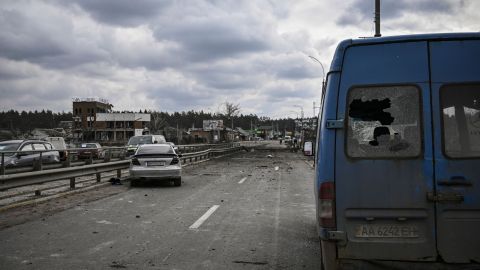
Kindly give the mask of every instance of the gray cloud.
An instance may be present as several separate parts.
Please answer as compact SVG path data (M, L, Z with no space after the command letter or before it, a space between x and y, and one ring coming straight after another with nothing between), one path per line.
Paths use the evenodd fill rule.
M321 60L326 70L338 41L371 30L373 14L373 1L321 1L311 0L299 1L175 0L170 1L84 0L5 0L0 3L0 109L34 110L38 109L71 110L71 97L96 97L108 99L119 110L149 109L175 111L198 109L216 110L219 104L226 101L240 103L243 113L257 113L261 115L284 115L295 108L292 104L305 106L306 114L313 100L319 100L322 71L320 66L307 57L311 54ZM471 1L438 1L391 0L382 2L383 18L394 31L405 31L447 29L453 31L478 30L478 3ZM456 21L447 28L443 19L447 16Z
M390 0L386 1L381 1L381 19L386 21L398 18L408 13L414 13L421 14L430 13L428 14L437 13L450 14L456 9L459 4L463 6L463 1L461 2L450 0ZM374 1L355 0L352 5L349 6L338 19L337 23L344 26L353 25L357 25L366 21L371 22L373 21L374 13Z
M92 16L96 20L103 23L128 27L141 25L147 23L148 19L154 17L160 13L163 9L169 5L170 1L144 0L138 0L134 1L126 0L104 0L100 1L96 0L79 0L70 2L71 4L75 3ZM61 4L62 0L58 3Z
M241 54L259 52L267 50L272 48L270 34L267 29L262 29L262 26L256 25L246 21L241 18L198 18L194 17L179 21L172 21L161 23L161 26L154 28L155 37L160 41L171 41L177 43L182 49L179 53L178 57L183 58L188 61L202 61L219 59L227 57L235 57Z
M46 25L41 23L34 23L24 14L16 10L0 9L0 55L15 60L33 60L45 57L61 55L68 49L61 41L61 37L51 35L51 31L58 33L65 33L64 27L69 27L64 24L60 25L50 24Z

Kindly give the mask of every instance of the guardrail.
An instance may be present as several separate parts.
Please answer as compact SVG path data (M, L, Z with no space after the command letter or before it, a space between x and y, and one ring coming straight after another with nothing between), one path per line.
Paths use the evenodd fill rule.
M40 171L28 172L5 175L0 175L0 191L2 191L13 188L36 184L39 184L61 180L70 179L70 188L75 188L75 182L77 177L96 174L96 182L100 182L101 178L101 173L113 171L117 171L117 177L120 178L122 169L128 169L131 160L121 160L105 163L101 163L75 167L53 169ZM212 148L197 152L183 153L181 158L183 163L196 161L224 154L228 154L243 149L243 147L238 144L228 144L226 148Z
M71 148L63 150L40 150L18 151L0 151L0 175L37 171L41 171L45 169L68 168L68 167L94 164L99 163L107 163L113 161L124 160L126 157L126 147L103 147L101 148ZM179 153L194 153L205 150L219 148L230 148L240 144L238 143L227 143L223 144L206 144L184 145L178 145ZM27 165L16 167L18 166L11 166L10 168L6 168L5 161L6 159L15 154L20 159L24 159L31 158ZM65 160L53 163L48 161L43 157L55 151L57 157L60 156L57 152L65 152ZM29 154L34 156L27 157Z

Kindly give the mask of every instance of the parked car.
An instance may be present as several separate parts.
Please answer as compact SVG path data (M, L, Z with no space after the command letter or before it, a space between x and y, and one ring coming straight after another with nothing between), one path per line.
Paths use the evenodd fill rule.
M178 146L177 146L172 142L167 142L167 144L171 145L177 154L178 152L179 154L179 150Z
M130 169L129 167L130 176L134 181L140 179L173 180L175 186L181 186L181 174L182 168L180 159L181 155L176 154L176 153L172 146L168 144L143 144L145 145L140 145L131 160Z
M316 160L315 195L323 268L330 270L348 265L348 269L378 269L447 269L454 268L454 264L467 264L480 262L480 181L480 138L480 73L478 67L480 56L480 33L463 33L415 35L346 40L338 45L327 76L327 84L321 96L321 113L319 118ZM451 265L428 264L427 262L443 262Z
M45 164L52 163L56 163L60 162L60 156L58 151L56 151L52 144L48 142L40 140L9 140L0 142L0 152L11 151L15 151L18 153L9 153L4 155L4 161L5 167L10 167L31 166L42 157L42 163ZM44 151L40 155L40 151ZM1 162L1 156L0 158L0 164Z
M100 158L101 159L105 157L105 151L99 143L82 143L79 150L78 151L78 158L81 159L86 159L91 157L96 159Z
M148 144L165 144L166 140L164 136L162 135L141 135L137 136L134 136L130 138L126 146L126 156L130 156L134 154L137 149L139 145Z
M57 151L58 149L58 151L60 155L60 160L63 161L67 159L69 153L67 149L67 146L63 137L46 137L44 140L52 144Z

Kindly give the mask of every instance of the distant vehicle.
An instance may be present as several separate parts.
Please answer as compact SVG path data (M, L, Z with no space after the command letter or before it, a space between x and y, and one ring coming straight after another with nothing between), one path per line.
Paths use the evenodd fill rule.
M305 154L303 155L310 156L314 154L313 148L313 145L311 141L306 141L304 144L303 152Z
M180 159L181 155L177 155L172 146L168 144L144 144L139 146L135 154L132 158L129 170L132 181L139 180L153 179L160 180L173 180L175 186L181 186L181 174L182 168Z
M290 142L291 142L292 139L291 136L286 135L285 137L284 135L284 141L285 143Z
M480 133L480 74L478 66L480 57L480 33L463 33L415 35L347 40L339 43L327 76L327 83L321 98L316 158L315 195L323 268L329 270L348 265L348 269L438 269L465 268L478 269L480 261ZM448 266L425 262L446 262Z
M78 151L78 157L79 159L83 159L90 158L90 157L98 159L99 158L101 159L105 157L105 151L99 143L84 143L80 145L80 149Z
M69 157L68 156L67 146L63 137L45 137L44 140L51 143L54 147L55 149L59 151L60 156L60 160L64 161L65 160Z
M138 136L134 136L130 138L126 146L126 155L129 156L133 155L137 149L139 145L148 144L162 144L166 143L166 138L162 135L140 135Z
M11 167L32 166L36 161L40 160L40 152L33 152L36 150L41 150L46 151L41 154L43 164L54 163L60 162L60 157L59 152L55 150L52 144L48 142L40 140L9 140L0 142L0 152L11 151L19 151L16 153L4 154L4 161L5 167ZM0 164L1 162L1 156L0 158Z

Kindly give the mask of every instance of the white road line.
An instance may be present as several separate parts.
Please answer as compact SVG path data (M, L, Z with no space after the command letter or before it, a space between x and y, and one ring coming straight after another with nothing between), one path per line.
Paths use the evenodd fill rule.
M314 164L309 162L306 160L303 161L312 168L314 168Z
M238 183L239 184L241 184L248 178L246 177L242 178Z
M198 229L210 216L211 215L219 208L219 205L214 205L203 215L193 224L188 228L190 229Z

